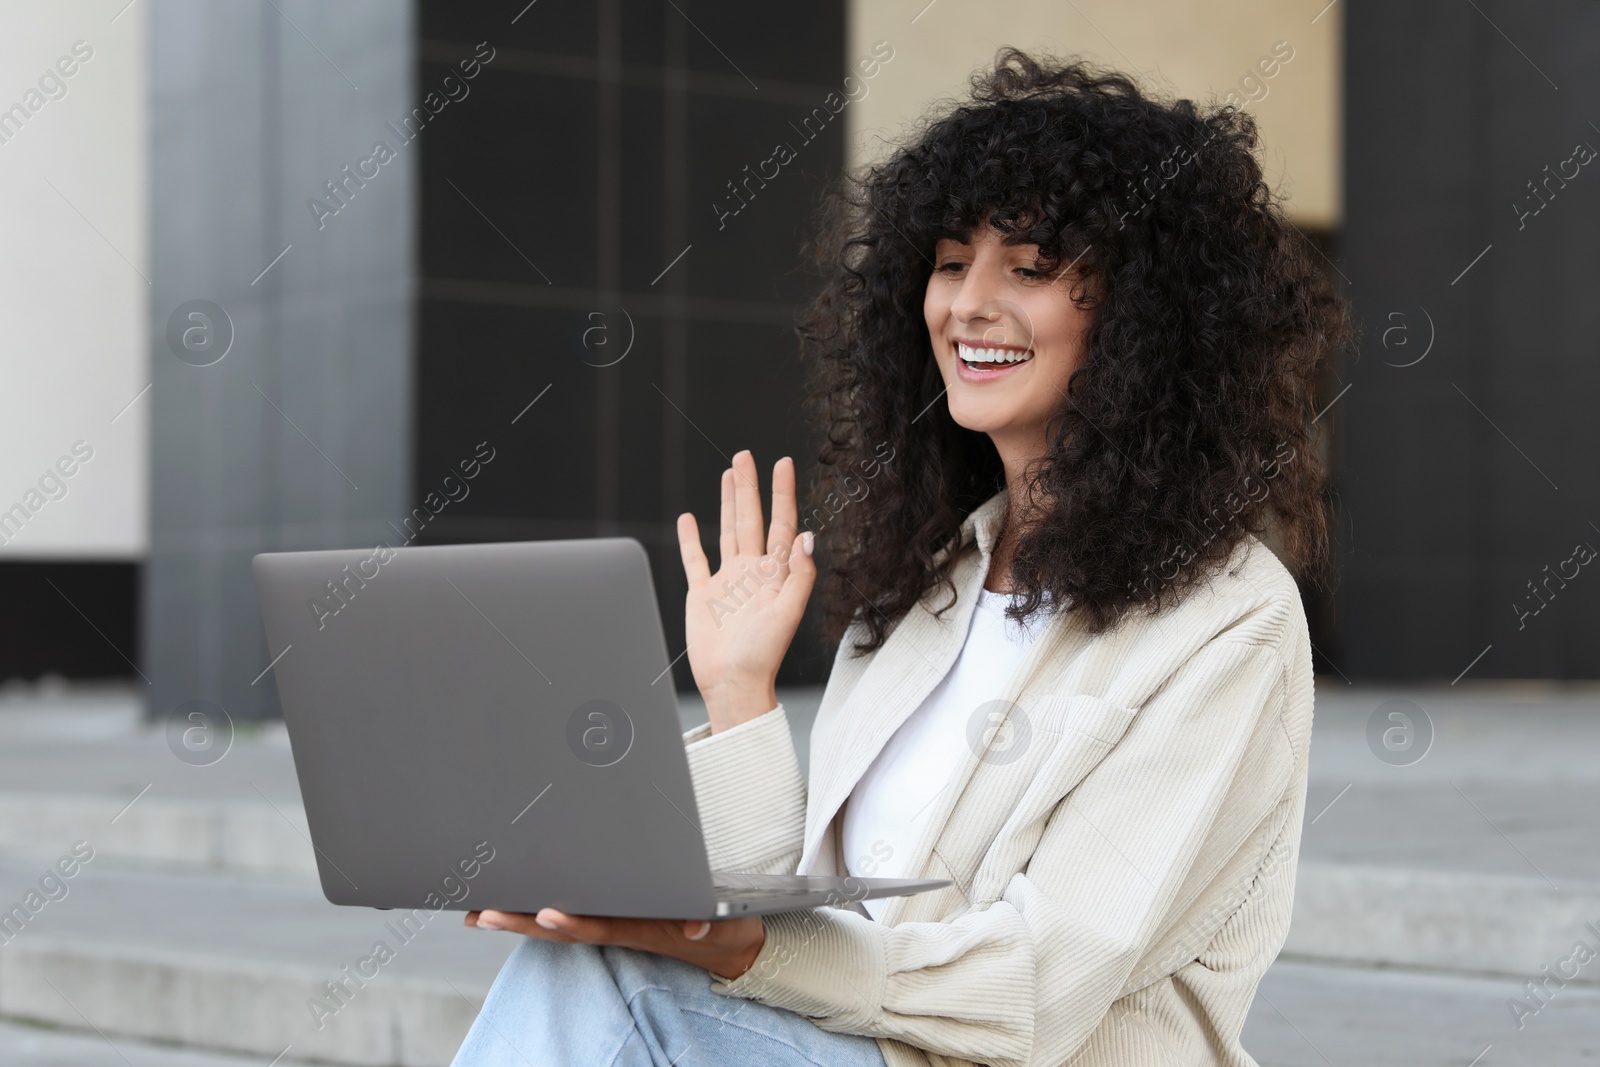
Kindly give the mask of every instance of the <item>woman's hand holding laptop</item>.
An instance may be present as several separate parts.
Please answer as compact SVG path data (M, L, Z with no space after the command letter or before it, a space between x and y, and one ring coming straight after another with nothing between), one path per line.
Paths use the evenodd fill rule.
M752 917L714 921L692 921L598 917L569 915L552 908L543 908L535 915L490 911L467 913L466 926L509 931L560 943L615 944L679 959L732 980L750 969L766 939L761 918Z

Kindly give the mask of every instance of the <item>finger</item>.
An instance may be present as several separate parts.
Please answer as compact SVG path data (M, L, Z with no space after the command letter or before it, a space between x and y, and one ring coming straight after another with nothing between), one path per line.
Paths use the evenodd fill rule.
M666 935L664 927L677 925L654 920L630 919L573 915L551 908L541 910L535 917L536 921L557 933L579 943L623 945L655 950L666 946L676 931Z
M739 552L736 529L735 470L731 467L724 470L721 483L721 500L719 554L719 570L727 568Z
M758 476L753 457L749 450L743 450L732 457L736 474L737 537L739 552L758 556L764 553L765 527L760 499Z
M772 513L771 528L768 535L768 554L778 554L790 542L798 531L798 517L794 461L789 457L782 457L774 467L772 485Z
M798 619L803 613L816 579L817 569L813 554L815 537L812 531L805 531L795 538L789 549L788 575L778 594L778 602L785 607L793 618Z
M558 929L553 930L540 924L535 915L487 910L480 913L476 923L479 928L505 931L556 942L571 943L576 939Z
M709 579L709 564L701 543L696 519L692 513L686 512L678 517L677 530L683 567L691 588Z
M616 940L613 920L601 917L571 915L552 908L543 908L536 914L535 919L540 925L577 941L589 943L610 943Z
M685 938L691 941L699 941L705 938L710 932L712 928L712 922L702 920L700 921L689 921L684 923L683 931Z

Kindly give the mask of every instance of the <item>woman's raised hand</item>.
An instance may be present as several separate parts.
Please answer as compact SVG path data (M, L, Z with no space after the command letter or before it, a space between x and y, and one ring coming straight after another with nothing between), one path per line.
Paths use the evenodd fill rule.
M677 530L689 588L686 600L686 643L693 678L706 703L713 733L767 713L776 706L775 683L778 669L797 629L816 576L811 532L799 533L793 460L786 456L775 463L772 480L772 524L769 532L763 520L755 460L747 449L736 454L721 480L720 568L712 574L692 512L679 515Z

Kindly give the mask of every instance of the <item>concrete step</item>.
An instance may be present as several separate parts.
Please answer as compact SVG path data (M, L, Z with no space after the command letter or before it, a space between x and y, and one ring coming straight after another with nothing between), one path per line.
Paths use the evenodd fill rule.
M0 933L0 1016L69 1029L264 1057L264 1063L292 1044L295 1057L365 1065L448 1063L513 941L508 935L463 929L458 912L422 913L411 928L398 928L393 914L331 906L307 880L231 874L179 874L135 868L98 856L70 877L46 887L62 898L37 906L37 915ZM1278 970L1356 964L1463 973L1497 991L1497 1010L1512 1022L1505 998L1519 995L1534 1016L1560 1015L1600 994L1600 961L1564 966L1578 940L1600 950L1600 899L1600 886L1551 888L1532 879L1308 864L1300 872L1295 921ZM0 861L0 903L22 902L49 868L42 860L12 857ZM365 981L348 978L382 941L395 957ZM1381 976L1387 972L1334 967L1333 975ZM1541 981L1547 1006L1527 994L1526 981ZM1547 984L1546 967L1567 981ZM345 987L330 997L328 982Z
M264 1064L292 1045L292 1056L347 1064L420 1066L448 1064L513 942L511 936L461 927L461 912L417 912L410 927L397 924L401 913L333 907L316 886L296 880L230 875L189 876L121 869L98 857L63 881L67 895L46 903L0 947L0 1016L74 1030L256 1056ZM35 862L11 859L0 864L0 901L21 902L48 870ZM393 957L386 963L370 963L381 941Z
M223 760L202 766L185 761L160 732L141 725L130 701L110 699L0 711L0 919L76 840L92 842L97 858L67 882L68 894L0 934L0 1015L80 1032L100 1050L110 1040L160 1061L174 1044L267 1064L276 1056L350 1064L447 1064L511 944L509 936L461 929L459 912L440 912L407 938L395 936L386 913L332 907L321 897L290 755L281 728L240 729ZM1600 731L1591 698L1514 705L1498 698L1433 709L1437 732L1428 758L1408 766L1385 765L1369 750L1363 728L1379 694L1320 697L1293 929L1250 1018L1268 1063L1466 1063L1493 1042L1480 1064L1567 1061L1570 1026L1600 1032L1594 1013L1600 960L1571 969L1577 943L1599 951L1600 883L1600 762L1591 759ZM395 951L395 960L317 1011L312 1006L382 939ZM817 693L785 693L802 753ZM1496 1021L1476 1049L1479 1031L1453 1021L1474 1014ZM18 1039L77 1041L72 1036L28 1029ZM1356 1038L1368 1030L1391 1035L1370 1048ZM1525 1005L1519 1029L1508 1002L1515 996ZM1543 999L1529 996L1528 981L1543 982ZM686 727L704 713L685 703Z
M1301 859L1315 862L1517 875L1600 883L1600 759L1600 703L1587 688L1541 695L1538 687L1489 687L1462 694L1415 690L1374 691L1320 685ZM69 693L46 700L0 699L0 850L49 851L78 838L95 841L104 855L211 869L315 876L295 773L283 724L237 724L224 756L201 764L157 727L143 723L132 695ZM1365 728L1372 713L1395 697L1411 697L1433 736L1425 757L1403 767L1382 762L1370 748ZM783 690L802 763L820 689ZM704 721L704 707L690 695L679 695L684 727Z
M46 855L78 839L92 842L99 856L168 868L292 876L314 881L317 869L288 741L282 723L230 726L231 742L208 763L188 762L162 728L143 723L131 698L61 698L62 706L25 704L10 708L0 705L0 852ZM792 711L791 726L802 753L821 690L786 690L781 697ZM685 730L706 721L702 702L680 694L680 714Z
M1290 958L1515 976L1522 980L1540 977L1546 965L1561 973L1560 961L1572 956L1578 942L1600 955L1600 884L1565 882L1558 888L1537 878L1387 867L1321 864L1303 861L1298 869L1293 921L1283 953ZM1577 984L1600 985L1600 959L1583 966L1568 965L1566 977Z
M0 930L0 1016L122 1040L149 1041L258 1058L259 1065L281 1054L343 1064L447 1065L513 942L508 935L462 928L460 912L423 913L411 928L396 928L393 913L332 907L310 881L261 874L157 872L98 854L68 878L44 887L55 896L26 921ZM1281 1065L1307 1062L1289 1037L1350 1043L1348 1020L1396 1016L1384 1025L1403 1027L1405 989L1438 1001L1440 1014L1464 1008L1500 1022L1502 1049L1528 1029L1541 1042L1594 1023L1600 1008L1600 960L1563 967L1577 940L1599 950L1600 886L1551 887L1529 878L1310 864L1302 865L1290 940L1251 1016ZM23 903L54 864L48 858L0 856L0 905ZM381 940L395 958L361 982L348 976ZM1441 1062L1464 1064L1455 1041L1436 1040ZM1338 1062L1436 1062L1364 1053ZM1417 1029L1426 1034L1478 1035L1475 1029L1441 1030L1430 1023ZM1506 1004L1514 996L1523 1001L1522 1030ZM1529 997L1527 981L1542 981L1540 998ZM1557 1062L1553 1059L1492 1059L1484 1062ZM1546 967L1567 981L1546 983ZM1341 1020L1318 1038L1315 1026Z
M1586 1067L1600 1057L1600 994L1590 990L1560 992L1535 1016L1523 1018L1519 1029L1503 1004L1513 993L1503 981L1279 961L1264 979L1245 1027L1244 1044L1264 1067L1326 1067L1331 1064L1377 1067L1462 1067L1477 1058L1478 1067L1534 1063L1550 1067ZM264 1067L265 1058L192 1050L127 1038L0 1022L0 1062L10 1067ZM309 1067L308 1063L292 1056L293 1049L273 1067Z
M81 1032L78 1036L11 1027L0 1030L0 1062L27 1067L44 1064L221 1067L309 1058L346 1064L447 1065L511 940L454 926L455 913L441 913L403 945L378 913L332 908L299 885L92 871L92 865L73 878L73 890L0 951L0 1014ZM1554 1065L1587 1063L1600 1053L1600 991L1590 982L1546 986L1542 999L1530 999L1519 976L1454 975L1336 965L1284 958L1268 973L1249 1017L1244 1042L1265 1067L1323 1067L1327 1064L1429 1065L1536 1063ZM376 938L397 948L395 961L318 1024L306 1003L370 948ZM1518 1017L1507 1007L1514 998L1528 1008Z
M121 1038L112 1039L91 1033L76 1033L34 1025L0 1022L0 1062L9 1067L264 1067L264 1061L258 1056L239 1056L184 1049L173 1046ZM275 1063L272 1067L311 1067L307 1062L286 1056Z
M1600 991L1585 986L1556 989L1538 1013L1514 1018L1506 1003L1522 993L1514 979L1447 975L1311 964L1280 959L1263 978L1243 1032L1243 1043L1263 1067L1498 1067L1536 1063L1542 1067L1590 1067L1600 1056Z
M1295 917L1286 952L1305 958L1508 974L1534 973L1548 960L1561 957L1580 936L1600 950L1600 936L1585 932L1584 923L1600 924L1600 883L1567 876L1575 866L1588 866L1596 858L1586 852L1559 866L1554 856L1540 868L1559 872L1559 883L1531 870L1516 850L1479 820L1488 841L1454 841L1456 858L1491 870L1445 867L1452 853L1418 842L1415 866L1402 866L1404 856L1393 846L1358 848L1364 826L1353 804L1347 812L1334 807L1319 826L1308 826L1298 878ZM308 838L303 807L292 801L140 798L131 808L120 797L35 793L0 793L0 851L48 862L52 853L77 840L90 841L103 864L130 861L163 866L171 873L215 872L269 875L303 882L315 898L316 860ZM1480 817L1452 792L1436 805L1447 809L1450 798L1474 820ZM1432 840L1447 837L1436 816ZM1345 861L1374 854L1379 862ZM1346 822L1333 822L1332 812L1339 812Z
M0 851L39 855L79 840L91 842L101 857L178 868L294 876L314 881L317 870L304 810L297 800L258 801L197 798L172 799L146 794L135 799L108 795L0 791Z
M1600 883L1600 783L1549 781L1540 782L1372 783L1313 779L1309 785L1301 846L1301 860L1525 876L1564 885L1568 880Z

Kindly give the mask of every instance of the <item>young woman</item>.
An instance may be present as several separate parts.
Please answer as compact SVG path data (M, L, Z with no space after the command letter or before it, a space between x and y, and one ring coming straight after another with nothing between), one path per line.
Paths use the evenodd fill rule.
M1005 51L964 102L847 190L821 248L832 275L800 332L816 369L824 445L814 505L802 519L789 458L772 470L771 527L764 523L753 457L742 451L722 478L719 570L711 572L693 515L680 516L689 659L711 721L685 737L709 853L719 870L948 878L949 888L886 901L714 924L472 912L467 924L527 934L502 970L456 1064L664 1065L718 1064L1051 1067L1060 1064L1253 1064L1238 1038L1257 984L1287 935L1304 799L1313 693L1307 625L1291 569L1314 576L1326 557L1324 473L1311 437L1317 367L1350 337L1349 314L1261 179L1253 120L1236 109L1151 100L1121 75ZM774 680L814 584L813 544L830 560L824 632L842 639L811 737L810 786L802 780Z

